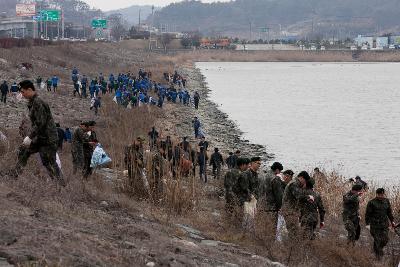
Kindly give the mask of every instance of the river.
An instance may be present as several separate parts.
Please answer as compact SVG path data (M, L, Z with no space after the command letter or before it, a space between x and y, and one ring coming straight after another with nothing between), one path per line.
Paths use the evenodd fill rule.
M335 170L348 177L359 175L367 180L373 180L379 184L399 182L400 170L400 63L311 63L211 62L200 62L195 65L200 69L211 91L210 98L234 121L244 133L243 137L254 143L265 145L268 153L274 154L274 160L282 162L285 169L302 170L312 170L315 166L330 171Z

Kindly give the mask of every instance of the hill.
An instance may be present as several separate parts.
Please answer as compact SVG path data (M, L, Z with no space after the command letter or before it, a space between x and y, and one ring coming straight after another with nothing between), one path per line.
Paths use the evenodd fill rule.
M148 16L152 14L152 6L150 5L141 6L139 5L134 5L129 7L105 12L106 15L109 15L117 13L121 14L123 19L127 22L128 22L130 26L135 25L133 24L138 24L139 20L139 13L140 11L141 20L144 21ZM155 7L154 11L160 10L160 8L159 7Z
M307 36L312 35L323 37L345 37L360 34L392 32L398 30L398 18L400 14L400 2L396 0L384 0L380 1L372 0L238 0L230 2L202 3L198 1L186 1L172 4L156 12L154 19L156 25L167 24L174 25L178 30L185 31L199 30L204 33L215 35L228 35L248 38L251 30L254 38L260 36L265 38L267 34L256 34L261 32L261 28L270 28L263 31L269 32L271 38L283 35L294 35Z

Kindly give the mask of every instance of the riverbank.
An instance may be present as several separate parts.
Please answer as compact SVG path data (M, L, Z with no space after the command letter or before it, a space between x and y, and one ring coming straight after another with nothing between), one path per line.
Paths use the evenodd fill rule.
M79 44L75 46L22 49L0 50L0 57L4 59L1 71L4 78L19 81L26 78L35 79L39 74L44 78L56 74L62 79L57 93L39 91L40 95L49 102L55 118L65 127L77 126L81 120L94 119L98 122L96 131L100 141L113 160L113 169L94 174L88 182L82 183L79 176L73 175L71 162L70 145L66 143L60 155L64 176L68 186L59 193L36 157L31 158L23 173L16 180L6 176L0 177L0 263L4 265L27 266L35 265L86 266L215 266L279 266L251 248L219 240L205 228L200 230L194 229L198 214L204 214L203 218L216 218L214 207L221 205L214 186L204 187L196 180L196 199L200 199L191 210L180 215L170 211L168 207L158 206L151 201L142 200L125 192L123 187L126 179L122 174L124 167L123 158L124 147L129 144L139 135L146 136L151 126L173 125L168 129L171 136L179 136L175 129L191 131L192 108L169 104L162 110L152 105L130 110L115 105L111 96L104 96L100 116L96 117L89 109L89 100L72 97L72 87L69 81L72 67L77 66L81 72L94 77L99 73L137 72L140 67L152 71L156 80L162 82L162 70L171 72L176 68L172 63L141 51L128 50L113 44L92 44L87 46ZM12 167L16 161L16 149L23 138L17 133L19 124L26 114L25 102L15 102L13 98L7 105L1 105L2 120L10 149L0 151L0 166L2 170ZM34 63L31 71L21 70L14 66L23 61ZM167 112L178 112L182 120L171 120ZM208 192L212 192L213 199L208 199ZM203 208L205 202L215 203ZM223 207L218 207L219 217ZM181 122L184 128L176 127Z
M76 65L84 74L95 75L99 73L136 72L141 68L152 71L155 80L162 82L162 71L172 72L177 69L189 77L189 91L199 90L203 93L199 111L179 104L165 103L163 109L153 106L145 106L130 110L115 105L111 96L104 96L96 131L100 141L113 160L113 169L95 174L85 185L72 171L69 145L67 144L61 158L68 186L59 194L35 158L31 159L26 171L16 180L5 177L0 177L0 257L15 265L27 266L32 264L73 266L280 266L268 259L294 266L383 266L373 261L369 234L363 229L362 242L356 249L346 246L342 223L340 219L341 195L348 188L342 184L344 177L328 175L329 183L323 183L317 188L322 194L329 214L326 219L327 231L320 230L322 238L310 244L299 241L293 250L288 249L285 245L268 239L261 232L256 236L246 233L226 218L224 212L223 181L211 179L206 185L197 178L180 181L183 189L173 196L184 199L184 195L193 188L195 193L190 208L178 214L166 206L161 206L126 193L121 186L127 180L122 174L124 167L123 154L125 146L130 143L139 135L146 136L151 126L156 125L163 136L169 135L176 137L191 136L192 145L196 145L198 141L193 139L192 119L195 114L200 114L211 148L218 145L224 152L238 148L248 155L260 153L266 157L271 156L265 148L241 140L239 129L218 108L207 96L209 91L200 72L194 68L193 61L183 58L180 62L175 58L129 49L118 44L79 44L62 48L12 49L12 55L0 52L7 60L7 67L0 70L12 79L33 78L39 74L48 76L56 72L61 78L63 83L55 109L62 115L64 102L72 103L70 108L77 117L59 116L60 122L65 125L78 125L80 116L92 115L87 109L88 100L72 99L72 89L69 83L71 68ZM35 71L26 76L14 67L17 62L26 60L34 62ZM11 151L1 157L0 168L9 167L15 160L15 153ZM16 148L23 138L17 136L16 123L10 125L11 140L10 146ZM261 216L257 225L258 232L266 224ZM53 98L48 94L48 102Z

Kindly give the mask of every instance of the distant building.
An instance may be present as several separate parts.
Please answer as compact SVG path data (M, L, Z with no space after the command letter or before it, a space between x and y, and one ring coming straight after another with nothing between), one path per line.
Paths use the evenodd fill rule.
M396 36L390 36L389 39L389 44L392 45L400 45L400 36L398 35L394 35Z
M387 37L376 37L376 46L374 47L385 48L389 46L389 38Z
M362 47L366 45L366 46L373 47L374 39L374 37L371 37L359 35L360 36L356 37L354 41L355 43L358 47Z
M7 37L24 38L28 37L33 38L37 38L38 36L38 23L33 20L31 19L33 18L19 17L10 17L6 18L0 18L0 37Z

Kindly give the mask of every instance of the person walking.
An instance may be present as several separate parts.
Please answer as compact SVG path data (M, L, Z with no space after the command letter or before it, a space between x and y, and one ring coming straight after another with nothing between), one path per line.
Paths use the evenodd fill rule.
M236 196L234 192L234 187L238 181L241 174L242 172L247 171L250 160L246 158L239 158L237 161L237 167L234 168L229 170L225 175L224 179L225 197L226 204L225 205L226 212L232 214L234 211L235 206L237 206L238 202L237 204L238 199Z
M373 250L377 259L381 260L384 254L383 249L387 244L389 240L388 232L389 228L389 221L392 227L396 227L396 223L394 222L394 218L390 202L385 195L385 190L382 188L378 188L376 191L376 197L368 202L365 216L365 220L366 224L370 231L371 235L374 239Z
M198 92L195 92L194 97L193 96L194 101L195 109L198 109L199 107L200 96Z
M63 146L65 133L63 129L61 129L61 127L59 123L56 123L57 132L58 136L58 150L61 151Z
M81 97L86 98L87 96L87 90L88 80L86 76L87 75L83 75L83 77L81 79Z
M83 170L84 163L83 144L86 139L85 133L86 133L88 127L88 123L86 122L81 122L79 126L74 132L72 138L72 144L71 149L73 168L73 174L76 174L78 170Z
M39 75L36 79L37 88L41 89L42 77L40 76Z
M1 103L2 101L5 105L6 103L7 94L9 93L9 88L7 83L8 82L4 80L4 82L0 85L1 97Z
M154 126L153 126L151 130L151 131L148 132L149 139L149 143L150 149L152 149L157 145L158 137L159 139L159 134L157 130L156 130Z
M87 125L87 129L84 136L83 143L83 154L84 158L83 171L83 175L86 180L92 173L92 168L90 167L91 161L92 156L94 151L97 140L97 136L94 130L95 128L96 123L95 121L91 121L86 124Z
M53 90L55 93L58 86L59 78L55 75L54 75L51 80L52 82Z
M66 128L64 136L64 140L69 143L71 143L72 139L72 134L70 128Z
M209 151L208 150L209 143L207 142L205 137L203 136L202 135L201 140L198 145L201 149L203 147L205 151Z
M219 154L219 149L215 147L214 152L211 156L209 165L212 166L212 172L215 180L220 178L221 170L222 165L224 165L223 157L222 156L220 152Z
M283 168L282 164L278 162L274 162L271 167L269 171L267 171L265 178L260 190L261 198L260 205L263 206L267 216L267 227L270 228L269 231L274 233L277 226L278 217L278 213L282 206L283 196L286 184L282 179L282 175L280 175Z
M201 124L198 118L199 117L194 117L194 120L192 122L194 129L195 138L199 138L199 130L201 126Z
M206 150L205 151L204 147L200 147L200 152L198 153L198 157L197 162L199 166L199 173L200 179L204 180L204 182L207 183L207 164L208 158ZM204 176L204 179L203 178Z
M284 195L283 193L282 214L285 219L288 232L289 239L296 242L299 238L300 229L299 228L299 221L300 213L299 202L303 200L308 200L312 198L307 194L306 190L306 184L311 178L307 171L301 171L297 176L297 178L289 183L285 188Z
M46 81L46 87L48 92L51 92L52 83L52 79L48 78Z
M32 129L28 136L25 137L18 153L18 161L14 170L15 177L22 173L22 168L26 166L29 158L32 154L39 153L42 163L46 168L51 178L56 179L59 185L64 186L66 185L62 176L61 171L56 161L57 144L58 140L57 130L55 125L49 105L40 98L37 94L33 83L28 80L24 80L19 84L22 96L28 100L29 117L32 125Z
M96 97L95 97L94 101L93 106L95 113L95 115L98 115L98 111L101 106L101 98L102 97L98 96Z
M302 228L303 232L303 237L310 240L314 240L316 235L315 236L315 231L317 228L319 221L319 227L322 228L324 227L325 209L320 194L314 191L315 180L312 178L306 182L306 194L311 197L307 199L302 199L299 204L300 210L300 224Z
M350 191L343 196L343 207L342 218L346 229L348 233L348 244L354 245L357 240L359 239L361 230L360 225L359 202L359 198L362 194L362 186L359 184L355 184Z

